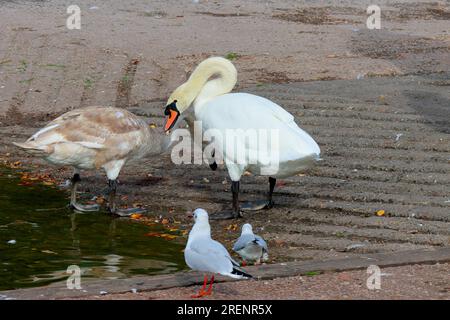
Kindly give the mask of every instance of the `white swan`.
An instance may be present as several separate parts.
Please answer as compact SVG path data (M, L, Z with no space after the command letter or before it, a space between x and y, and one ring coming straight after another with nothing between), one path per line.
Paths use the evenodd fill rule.
M246 93L229 93L235 85L237 80L237 72L234 66L229 60L219 57L213 57L205 60L199 64L187 81L176 89L169 97L165 112L168 117L165 126L166 131L172 128L181 114L185 112L189 107L193 106L196 120L201 120L203 130L213 129L220 134L218 140L218 149L225 162L230 177L232 181L233 205L233 211L217 215L213 218L235 218L240 216L240 210L255 210L273 206L272 195L277 178L289 177L301 172L312 165L320 157L320 148L311 136L303 130L296 124L292 115L275 103L262 97ZM240 207L238 202L239 184L241 177L246 170L259 175L269 176L269 192L267 200ZM245 132L264 132L272 138L265 140L258 136L259 141L264 143L252 143L243 135L237 137L236 146L232 146L225 137L230 130ZM231 149L237 147L245 150L245 159L238 159ZM268 156L271 160L275 159L274 166L268 166ZM276 145L270 144L276 139ZM270 135L274 132L275 136Z
M143 210L138 208L118 209L115 204L115 197L117 184L116 180L122 168L127 161L140 158L149 154L160 154L169 146L170 138L157 130L148 126L144 120L126 110L112 107L92 106L70 111L53 120L23 143L14 142L15 145L30 153L40 157L53 164L62 166L67 165L73 166L75 170L71 182L71 195L70 206L79 211L99 211L99 205L84 205L77 203L76 198L77 185L80 181L79 169L85 169L89 170L103 168L106 172L109 182L109 197L108 208L110 212L119 215L129 215Z

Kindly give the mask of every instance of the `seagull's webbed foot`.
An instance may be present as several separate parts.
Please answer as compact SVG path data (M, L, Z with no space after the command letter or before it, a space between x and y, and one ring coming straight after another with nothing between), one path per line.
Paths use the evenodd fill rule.
M208 283L208 277L206 276L204 276L204 282L202 287L199 291L198 294L192 295L191 294L191 298L200 298L204 296L210 295L212 290L212 284L214 280L214 277L212 277L210 285L208 290L206 291L205 291L207 283Z
M258 201L246 202L241 204L240 207L242 211L256 211L264 209L270 209L273 207L274 203L272 200L256 200Z
M205 276L203 286L200 290L199 293L195 295L191 295L191 298L200 298L206 296L208 296L212 294L212 290L214 281L214 274L211 278L211 279L208 290L205 291L208 280L208 278L209 277Z
M191 298L200 298L206 296L211 295L211 292L200 290L198 294L192 295L191 294Z
M85 205L75 202L71 203L70 203L69 207L73 210L81 212L93 212L98 211L100 210L100 206L97 204L87 204Z

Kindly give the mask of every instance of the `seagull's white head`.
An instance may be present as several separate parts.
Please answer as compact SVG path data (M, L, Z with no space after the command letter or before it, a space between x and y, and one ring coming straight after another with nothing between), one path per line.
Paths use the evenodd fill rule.
M242 226L242 234L253 234L252 228L251 224L247 223Z
M210 237L210 227L208 219L208 214L204 209L198 208L193 213L193 215L195 222L191 231L189 235L188 244L195 238L202 237L200 236L205 236Z
M199 222L208 222L208 215L207 211L201 208L199 208L195 210L193 214L194 220L196 223Z

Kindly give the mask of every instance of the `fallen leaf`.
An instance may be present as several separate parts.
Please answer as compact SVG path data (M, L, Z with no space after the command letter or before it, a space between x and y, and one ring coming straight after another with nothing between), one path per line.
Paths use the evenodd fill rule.
M102 204L106 202L105 198L101 196L97 197L96 197L95 201L96 203L101 205Z
M161 234L161 238L163 238L167 240L172 240L174 239L178 237L176 235L166 234Z
M149 233L148 233L144 236L153 237L162 238L168 240L172 240L178 237L175 235L168 234L162 233L151 232Z
M145 235L145 236L152 237L160 237L160 234L155 232L151 232L146 234Z
M385 216L385 210L378 210L376 213L377 216L382 217L380 216Z
M136 213L132 214L131 214L130 218L133 219L140 219L142 216L142 214Z
M319 271L309 271L305 273L305 276L312 276L319 275L322 273Z
M228 231L236 231L238 226L236 225L238 224L231 224L226 227L224 228Z

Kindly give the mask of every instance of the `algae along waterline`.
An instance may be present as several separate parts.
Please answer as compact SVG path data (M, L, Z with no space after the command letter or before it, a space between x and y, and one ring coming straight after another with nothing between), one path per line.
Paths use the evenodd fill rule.
M53 282L66 280L69 275L67 268L73 264L81 268L81 279L88 278L106 279L125 278L134 275L151 275L176 272L186 268L182 251L184 247L183 238L179 237L169 240L163 237L150 237L145 235L163 233L165 227L157 224L152 226L126 218L114 218L104 212L82 213L71 212L67 207L68 193L37 179L30 179L24 183L23 173L12 169L0 167L0 290L8 290L27 287L43 286Z

